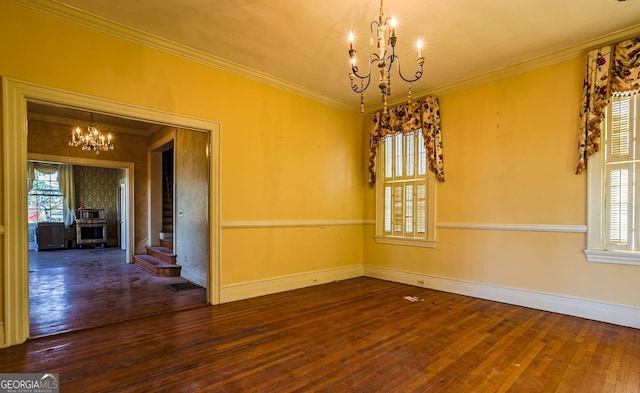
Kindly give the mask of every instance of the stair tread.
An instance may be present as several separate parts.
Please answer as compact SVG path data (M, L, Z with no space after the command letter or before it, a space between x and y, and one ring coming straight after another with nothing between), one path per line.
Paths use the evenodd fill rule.
M168 263L152 256L145 254L140 255L134 255L133 259L135 263L152 274L165 277L176 277L180 276L181 270L181 266L179 265Z
M171 238L168 238L164 239L160 239L160 244L165 247L168 248L173 251L173 239Z
M162 246L146 246L146 249L155 251L155 252L167 255L168 256L175 257L174 251L172 249Z
M158 258L145 254L142 254L138 255L134 255L134 259L138 259L158 267L175 268L180 268L181 266L179 265L166 262Z

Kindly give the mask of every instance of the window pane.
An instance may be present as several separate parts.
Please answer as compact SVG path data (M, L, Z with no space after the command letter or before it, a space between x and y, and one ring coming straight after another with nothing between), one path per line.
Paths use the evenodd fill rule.
M416 198L416 231L418 234L425 235L426 233L426 184L418 184L416 188L417 193Z
M631 140L630 136L630 97L618 97L614 96L612 99L611 106L610 139L610 154L612 158L628 157L630 153L630 144Z
M629 200L629 174L627 169L620 169L618 170L611 170L609 178L609 240L611 244L620 245L626 245L628 241Z
M427 166L426 161L426 150L424 144L424 137L421 130L417 130L418 137L417 135L418 159L418 175L425 175Z
M390 137L386 137L383 139L384 149L384 157L385 177L390 179L393 175L393 141Z
M35 223L45 221L64 221L63 210L63 198L59 188L58 177L58 173L54 172L49 174L41 172L36 170L33 187L28 196L28 223Z
M405 135L406 147L406 176L414 176L415 160L415 133L412 133Z
M413 185L408 184L405 189L405 234L413 234L413 219L414 215L413 206L413 200L414 196L413 189Z
M403 137L402 133L398 133L394 135L395 151L395 175L399 177L399 176L403 176Z
M403 187L399 185L393 187L393 232L399 235L403 234L402 233L403 213Z
M384 233L391 233L391 210L392 192L391 187L385 185L384 192Z

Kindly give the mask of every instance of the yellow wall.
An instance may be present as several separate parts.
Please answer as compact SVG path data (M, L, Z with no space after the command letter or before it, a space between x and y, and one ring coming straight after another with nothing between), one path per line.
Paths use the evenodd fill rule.
M299 221L301 225L314 221L362 220L365 183L361 168L363 156L359 113L333 107L197 63L105 34L6 0L0 0L0 75L78 93L214 121L221 123L221 221L226 225L221 232L221 283L226 284L362 263L362 225L344 225L297 229L279 225L283 221ZM268 223L269 228L238 228L236 222Z
M437 184L437 222L451 224L523 224L586 225L586 175L575 175L578 119L585 59L580 57L440 97L446 182ZM436 249L380 245L372 240L373 226L369 225L365 232L365 264L453 279L637 306L640 302L637 291L639 274L637 267L586 262L584 251L586 238L584 233L512 231L438 228ZM366 193L367 218L373 219L373 190Z

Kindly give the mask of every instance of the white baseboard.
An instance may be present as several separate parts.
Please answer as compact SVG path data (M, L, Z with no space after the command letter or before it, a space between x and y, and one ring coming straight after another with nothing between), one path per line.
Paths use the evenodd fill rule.
M276 277L263 280L259 280L227 285L222 285L221 290L220 299L222 303L245 299L317 285L342 280L363 276L363 265L359 264L347 266Z
M489 300L589 319L635 328L640 328L640 308L566 296L492 285L434 276L368 265L364 265L364 276L417 286L423 286L431 289ZM419 281L424 285L418 285Z

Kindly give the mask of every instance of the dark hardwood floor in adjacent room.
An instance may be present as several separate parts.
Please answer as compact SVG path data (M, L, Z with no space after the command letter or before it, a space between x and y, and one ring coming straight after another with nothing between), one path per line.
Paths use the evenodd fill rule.
M148 315L206 305L206 290L202 288L176 292L168 288L166 284L188 282L181 277L157 277L134 264L126 264L124 251L117 248L76 249L41 251L29 251L30 337L37 337L72 330L94 327Z
M640 330L363 277L241 301L139 318L102 327L31 340L24 344L0 350L1 372L59 372L62 392L460 392L640 392ZM418 301L408 301L404 296L415 296Z

